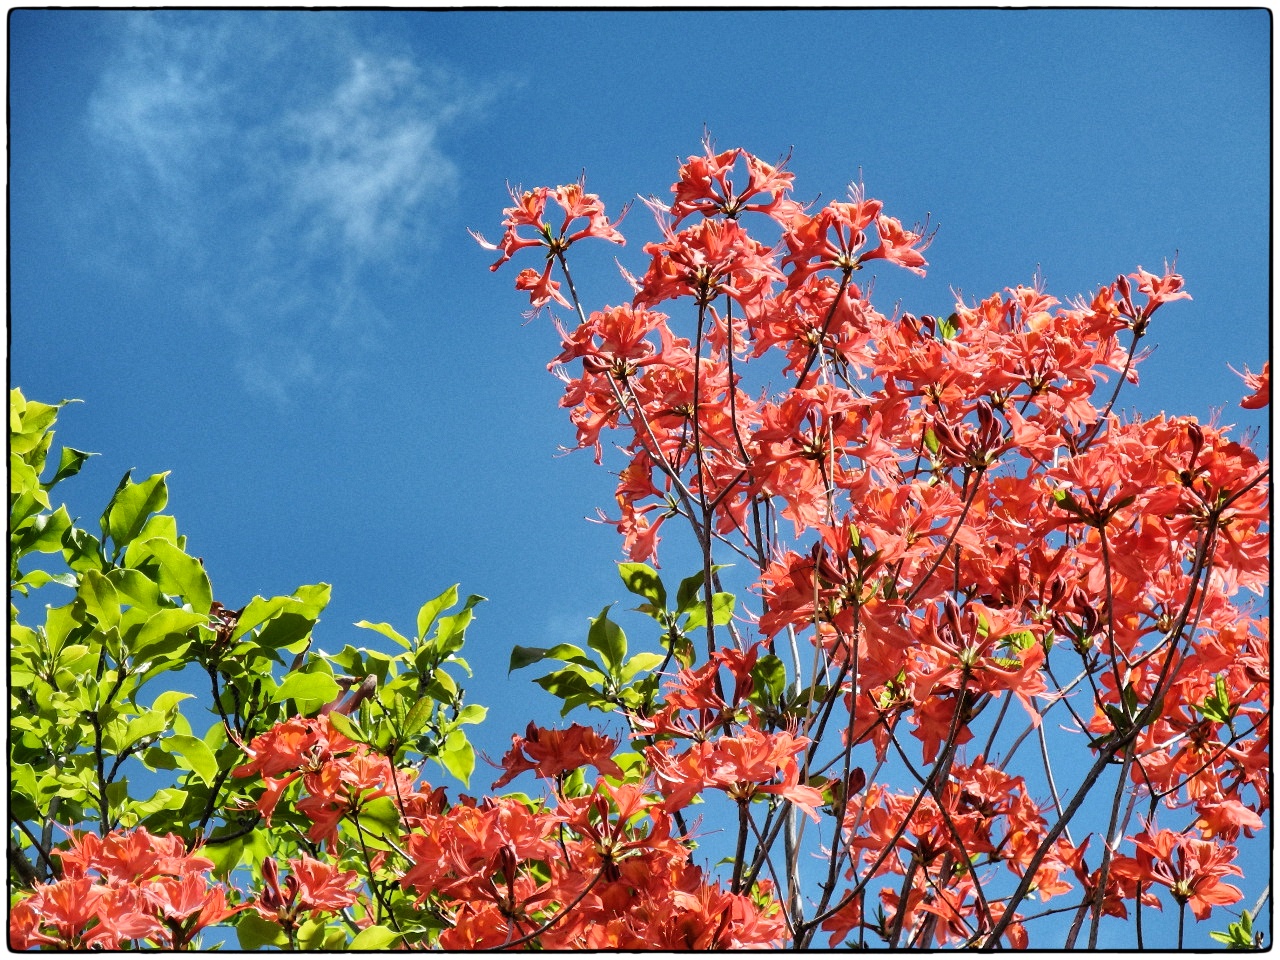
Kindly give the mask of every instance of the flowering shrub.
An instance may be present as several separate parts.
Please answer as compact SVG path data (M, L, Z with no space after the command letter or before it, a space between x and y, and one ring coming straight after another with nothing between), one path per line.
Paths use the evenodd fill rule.
M1180 416L1124 421L1114 411L1157 312L1189 296L1176 272L1137 270L1065 305L1038 286L1017 286L931 315L881 314L855 277L870 264L924 275L930 230L904 226L859 186L816 210L792 199L792 173L743 151L708 147L681 167L669 201L645 199L658 224L624 302L589 310L571 279L570 249L589 238L625 243L619 224L581 183L514 192L495 250L498 261L543 256L514 279L535 312L563 307L554 370L579 447L618 457L615 526L622 539L621 581L655 625L652 643L636 651L606 606L581 645L513 648L510 667L552 666L536 682L569 712L610 714L610 734L581 722L514 735L493 791L531 774L542 791L453 798L424 778L427 759L465 780L475 764L464 730L484 709L463 703L454 670L478 596L456 611L456 587L422 606L413 638L364 621L403 652L350 648L327 658L309 647L326 586L229 609L218 603L163 508L163 477L121 483L96 540L49 506L47 491L87 456L66 451L53 481L40 483L54 408L10 398L16 455L11 596L58 578L18 571L29 552L61 552L77 599L33 631L11 620L15 640L13 946L193 946L199 929L234 924L241 947L383 948L700 949L837 946L1097 946L1100 930L1126 925L1136 947L1183 945L1185 914L1226 927L1223 942L1253 946L1252 912L1240 906L1238 848L1264 828L1269 805L1269 622L1239 598L1263 594L1269 579L1269 464L1226 428ZM181 661L208 675L219 722L197 739L171 693L138 708L137 690ZM657 570L662 539L688 531L702 564L672 592ZM127 761L183 771L178 787L135 801L117 775ZM1269 368L1245 376L1247 408L1269 402ZM1177 940L1151 931L1150 910L1177 910ZM113 849L167 851L125 870ZM55 848L54 823L98 825Z

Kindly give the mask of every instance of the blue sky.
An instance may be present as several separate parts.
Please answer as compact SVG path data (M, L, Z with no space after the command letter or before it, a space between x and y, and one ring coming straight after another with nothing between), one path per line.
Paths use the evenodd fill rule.
M1155 271L1175 256L1194 299L1163 310L1149 339L1157 348L1122 409L1194 414L1265 429L1266 417L1236 406L1245 389L1227 364L1258 370L1269 353L1271 16L1267 10L1036 10L1032 11L502 12L12 11L9 21L11 381L37 400L84 399L62 415L61 440L102 453L67 490L70 509L92 523L124 470L169 471L170 507L229 607L322 580L335 586L318 644L329 651L374 637L349 625L363 618L411 627L418 605L451 583L488 597L470 634L474 700L492 708L477 742L496 757L532 715L553 719L552 705L525 675L505 678L509 646L584 640L587 618L624 596L614 569L620 543L612 530L583 520L612 501L613 480L584 454L557 455L574 438L545 365L560 345L547 318L524 324L510 266L495 276L467 227L497 237L507 184L567 183L582 173L613 211L638 193L665 196L680 159L698 151L705 126L721 147L741 145L771 160L790 151L800 199L839 197L859 175L892 216L941 224L924 281L899 271L876 278L876 304L931 314L1040 275L1064 301L1141 265ZM584 249L575 279L588 303L626 299L612 257L638 272L652 228L637 204L628 248ZM672 548L663 568L673 579L693 571Z

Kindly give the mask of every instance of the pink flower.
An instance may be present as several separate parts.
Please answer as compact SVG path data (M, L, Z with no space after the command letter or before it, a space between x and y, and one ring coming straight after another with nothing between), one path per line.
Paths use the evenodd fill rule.
M550 278L553 261L548 260L541 274L533 268L526 268L518 274L515 284L516 289L530 292L531 307L535 310L540 310L552 300L566 307L573 306L559 291L560 283Z
M1247 388L1253 392L1240 401L1240 407L1247 409L1260 409L1270 404L1270 386L1269 361L1265 361L1263 365L1261 372L1257 374L1251 373L1246 365L1243 374L1231 368L1237 375L1242 377Z

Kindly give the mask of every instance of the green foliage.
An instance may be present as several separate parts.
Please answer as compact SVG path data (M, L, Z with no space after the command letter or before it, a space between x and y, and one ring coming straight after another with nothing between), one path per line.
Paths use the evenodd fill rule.
M673 657L686 666L694 659L689 633L706 626L704 576L701 572L683 579L678 589L675 609L667 609L668 593L657 572L644 563L620 563L619 574L628 591L646 601L635 609L657 622L663 628L659 641L666 653L641 651L628 658L628 640L622 628L609 617L611 604L589 623L586 645L599 659L574 644L562 643L546 648L514 645L508 666L511 672L548 659L565 665L534 680L538 685L562 701L562 716L581 706L607 713L621 707L631 711L647 712L655 700L661 668ZM730 622L736 600L731 593L717 592L712 595L712 613L716 626Z
M1262 933L1255 933L1252 926L1252 916L1249 910L1243 910L1240 921L1229 923L1227 932L1211 931L1210 935L1213 939L1226 945L1228 949L1237 950L1262 950Z
M398 654L349 645L333 656L313 648L314 634L330 598L329 584L302 585L286 596L254 597L237 610L218 602L202 562L190 553L174 517L162 513L169 501L166 472L137 481L126 472L101 512L97 532L81 529L65 505L53 502L49 491L78 472L92 454L70 448L53 451L54 426L62 406L29 401L16 389L10 393L10 885L26 885L55 877L54 847L72 830L106 831L137 826L205 842L201 852L215 862L214 876L259 879L263 858L300 854L298 839L307 826L282 808L269 832L253 807L262 781L231 776L247 759L242 746L286 719L329 711L334 725L401 767L415 767L430 759L465 784L475 769L475 753L465 729L484 720L485 707L465 703L462 681L471 671L461 652L480 597L471 595L460 604L457 584L422 605L412 638L383 623L358 623L395 643ZM241 948L286 947L344 950L353 931L308 920L292 932L247 910L234 923ZM385 797L361 805L358 826L343 822L342 829L373 850L392 850L401 827L397 806ZM381 949L395 944L396 931L374 924L357 935L355 949Z
M485 708L464 703L464 689L449 668L455 668L470 676L470 665L458 653L464 644L466 630L474 616L474 608L486 598L471 594L456 613L440 616L458 603L458 584L422 605L416 619L417 632L412 639L406 638L388 624L361 621L355 625L377 632L405 649L393 658L367 649L348 646L329 660L352 677L375 676L378 684L378 698L364 701L359 720L347 723L353 739L367 743L396 762L413 755L430 758L463 783L469 783L476 756L463 728L484 720Z

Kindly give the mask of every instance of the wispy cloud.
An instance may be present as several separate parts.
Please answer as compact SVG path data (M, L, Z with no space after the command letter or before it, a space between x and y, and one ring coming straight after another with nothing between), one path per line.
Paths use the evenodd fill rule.
M428 198L451 194L457 182L457 169L438 144L440 130L461 110L457 103L432 104L421 74L406 60L375 61L363 55L352 57L345 77L327 100L291 114L286 121L304 157L295 172L290 197L294 213L311 228L309 240L322 245L340 244L353 258L386 256L410 233L416 211Z
M139 16L129 18L119 56L108 65L91 100L89 117L91 132L122 155L132 155L147 173L169 190L183 187L200 158L202 143L216 136L220 121L217 43L199 45L196 32L172 29L155 17Z
M127 209L128 234L120 249L158 244L161 255L193 277L206 318L225 325L237 342L236 366L246 388L280 401L343 370L347 376L388 325L377 301L372 273L411 264L429 242L431 219L447 208L457 191L458 169L447 148L450 127L483 111L493 91L413 59L407 51L354 34L345 20L297 13L164 11L123 15L125 26L88 105L87 127L98 156L109 164L112 195L103 202Z

